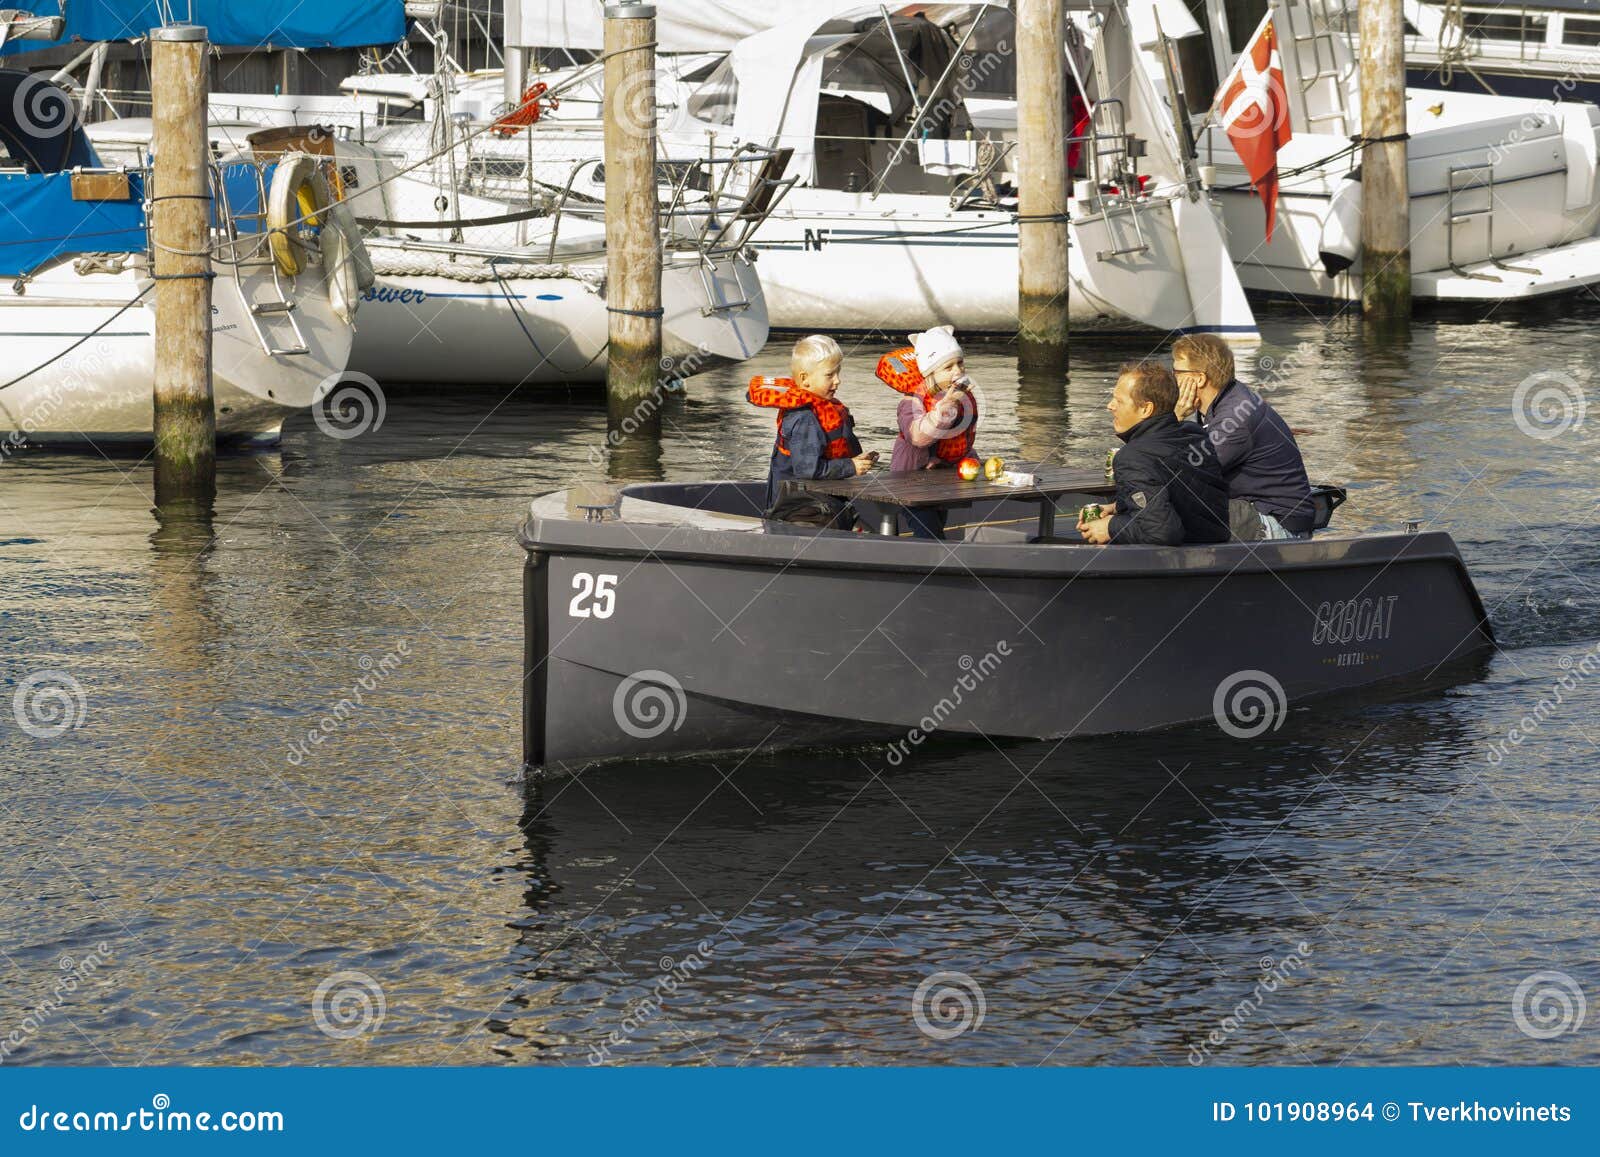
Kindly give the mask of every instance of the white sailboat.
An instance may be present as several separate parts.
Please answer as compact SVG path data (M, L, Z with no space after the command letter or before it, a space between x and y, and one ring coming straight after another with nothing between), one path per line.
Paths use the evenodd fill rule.
M153 439L154 295L143 201L146 172L103 164L77 122L70 100L58 87L34 75L0 71L0 201L8 211L0 222L0 346L6 351L0 375L0 416L7 450L33 444L106 447L149 444ZM229 203L228 188L260 187L260 171L240 168L228 178L214 170L213 390L219 443L274 442L287 415L311 405L320 390L344 373L353 342L352 301L336 306L338 286L352 277L361 241L341 235L342 247L305 231L298 239L300 269L291 276L279 268L263 238L261 219L242 220Z
M978 20L986 14L1010 21L1006 4L934 5L919 17L875 5L809 1L784 8L720 0L707 5L658 5L658 26L677 48L727 48L728 27L761 29L734 42L725 61L682 101L662 130L668 154L750 144L795 150L788 173L798 184L755 237L771 324L784 329L901 331L952 322L965 332L1014 333L1017 326L1017 254L1014 96L983 94L981 81L1009 54L1004 33L989 51L967 50ZM1138 59L1137 36L1122 0L1071 3L1075 33L1069 61L1091 117L1084 130L1070 224L1071 321L1074 327L1220 333L1244 342L1260 337L1214 216L1178 149L1175 125L1158 101ZM569 3L522 7L520 26L508 21L508 62L517 46L598 47L598 22L582 6Z

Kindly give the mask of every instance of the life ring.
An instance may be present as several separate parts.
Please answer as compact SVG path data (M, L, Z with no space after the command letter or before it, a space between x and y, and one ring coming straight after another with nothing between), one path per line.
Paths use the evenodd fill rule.
M267 221L269 246L278 271L287 278L299 275L305 267L304 244L299 234L303 227L321 228L331 200L328 184L317 158L305 153L290 152L277 163L268 196Z
M1362 207L1361 184L1358 178L1345 181L1334 193L1321 232L1319 243L1319 258L1326 273L1331 277L1344 272L1353 266L1360 252L1362 231Z

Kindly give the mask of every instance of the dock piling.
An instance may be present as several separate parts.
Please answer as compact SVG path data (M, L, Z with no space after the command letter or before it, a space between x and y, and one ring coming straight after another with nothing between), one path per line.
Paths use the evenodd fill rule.
M215 419L212 382L212 269L209 255L211 198L207 140L207 31L203 27L176 24L151 31L151 50L154 171L149 212L153 252L155 321L153 407L156 506L182 501L208 502L215 494Z
M661 248L655 172L656 127L655 56L656 23L654 5L635 0L607 3L604 10L604 130L608 332L608 407L614 422L634 411L640 399L648 397L658 385L662 344Z
M1405 319L1411 314L1411 277L1403 16L1401 0L1361 0L1359 7L1361 121L1364 143L1362 153L1362 304L1364 316L1376 320Z
M1065 142L1068 135L1064 71L1065 18L1063 0L1017 0L1019 235L1019 357L1025 364L1066 367L1069 325L1068 202L1070 183Z

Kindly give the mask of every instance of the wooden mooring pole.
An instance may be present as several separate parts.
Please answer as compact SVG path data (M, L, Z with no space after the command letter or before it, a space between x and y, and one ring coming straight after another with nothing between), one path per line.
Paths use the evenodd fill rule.
M614 423L634 413L639 403L658 387L662 344L661 257L655 166L656 130L655 51L656 22L654 5L628 0L604 6L604 142L608 307L609 312L608 407Z
M215 417L212 383L212 268L208 250L210 238L210 193L207 139L207 32L203 27L180 25L154 29L151 34L154 175L152 184L151 233L154 250L155 353L154 382L155 499L158 506L177 501L209 502L215 492Z
M1401 0L1361 0L1359 7L1361 122L1365 142L1362 152L1362 303L1364 315L1375 320L1404 319L1411 315L1410 237L1403 20Z
M1019 358L1026 364L1066 367L1069 324L1068 205L1070 181L1067 165L1064 71L1065 18L1063 0L1017 0L1018 175L1019 179Z

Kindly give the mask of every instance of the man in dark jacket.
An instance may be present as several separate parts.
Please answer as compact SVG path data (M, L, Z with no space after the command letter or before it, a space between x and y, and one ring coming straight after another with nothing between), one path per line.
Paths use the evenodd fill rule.
M1236 537L1247 541L1310 537L1315 516L1308 477L1300 451L1286 422L1260 395L1234 378L1234 357L1226 342L1215 334L1184 335L1173 344L1173 362L1181 393L1176 412L1180 420L1196 414L1227 482Z
M1137 362L1123 366L1108 406L1116 432L1126 444L1115 457L1116 502L1102 518L1077 524L1081 535L1090 543L1177 545L1188 543L1219 543L1229 541L1227 488L1214 457L1204 451L1203 432L1195 425L1179 422L1173 412L1179 389L1172 372L1157 362Z

